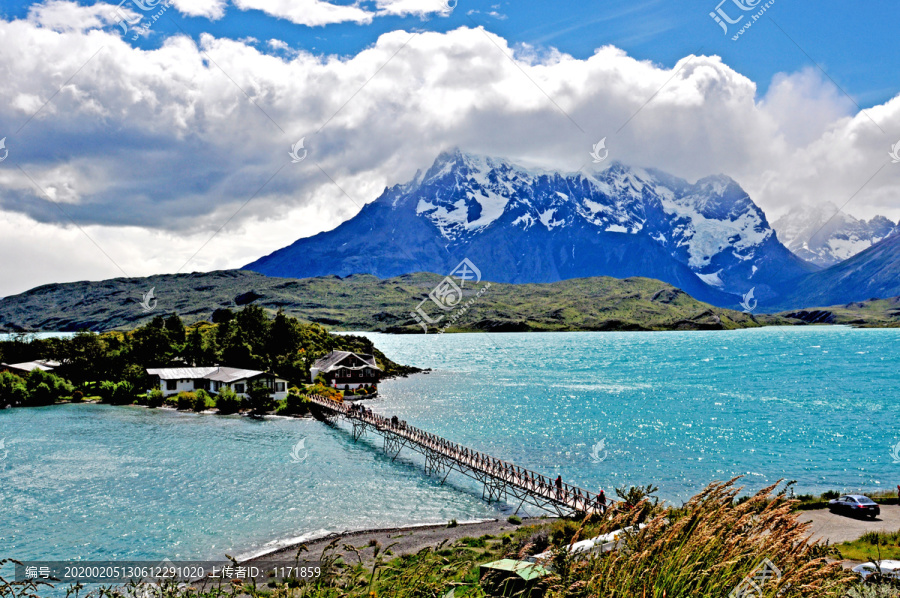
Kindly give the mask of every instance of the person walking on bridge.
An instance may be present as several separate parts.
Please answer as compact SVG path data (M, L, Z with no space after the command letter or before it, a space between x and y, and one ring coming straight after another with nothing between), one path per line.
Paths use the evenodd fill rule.
M600 510L601 514L605 513L606 509L606 503L607 503L604 490L600 489L598 494L596 498L597 505L599 510Z
M555 482L556 487L557 491L557 497L560 498L562 497L562 480L561 475L558 475L558 476Z

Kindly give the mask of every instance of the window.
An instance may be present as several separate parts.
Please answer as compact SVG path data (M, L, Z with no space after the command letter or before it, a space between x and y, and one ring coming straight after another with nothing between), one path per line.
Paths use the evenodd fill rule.
M277 382L276 385L276 392L284 392L285 388L285 383L281 382Z
M176 390L177 388L177 380L166 380L166 386L167 390L172 391Z
M241 394L245 392L245 386L243 383L239 383L234 385L234 391L239 394Z

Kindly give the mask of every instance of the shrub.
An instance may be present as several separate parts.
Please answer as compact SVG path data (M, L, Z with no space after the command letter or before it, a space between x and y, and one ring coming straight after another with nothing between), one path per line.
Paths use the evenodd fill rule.
M302 415L308 413L310 402L308 397L300 394L298 389L291 389L288 395L279 408L278 413L282 415Z
M263 384L256 382L251 385L247 392L248 398L247 402L252 414L259 415L263 414L271 410L274 402L270 395L270 389Z
M231 388L223 387L218 393L215 398L215 405L219 413L224 415L236 413L241 409L241 400Z
M75 403L79 403L82 402L84 397L82 392L80 391L74 391L72 394L71 398L71 402Z
M209 402L208 404L209 394L205 390L201 389L196 391L196 395L192 408L194 412L200 412L205 410L208 408Z
M510 523L514 525L519 525L522 523L522 519L518 516L516 515L512 515L506 520Z
M48 405L65 396L70 396L73 390L73 386L63 379L53 373L44 371L39 369L35 369L27 374L25 381L25 385L27 392L27 397L24 404L31 405Z
M196 400L196 394L192 392L187 391L179 392L176 398L176 408L179 410L192 410Z
M48 384L44 382L40 382L36 387L31 388L28 394L27 404L32 406L51 405L54 401L53 391Z
M338 401L342 401L343 395L340 391L326 385L316 384L311 386L307 387L306 392L307 395L318 395Z
M24 379L10 372L2 372L0 375L0 408L19 405L23 403L27 396L27 392Z
M135 396L135 386L130 382L124 381L117 384L116 383L112 395L111 403L117 405L124 405L133 403Z
M111 381L106 380L101 382L97 388L97 394L103 403L111 403L116 389L116 383Z
M151 390L147 394L146 403L149 408L157 408L163 405L164 399L164 395L161 389L156 388Z
M456 519L452 519L448 521L447 528L454 528L458 526L458 523Z

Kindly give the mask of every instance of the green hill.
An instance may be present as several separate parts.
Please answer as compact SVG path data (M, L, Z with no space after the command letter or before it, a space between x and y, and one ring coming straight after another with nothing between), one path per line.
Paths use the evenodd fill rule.
M298 279L273 278L246 271L235 270L46 285L0 300L0 331L54 331L131 329L162 313L178 313L186 323L209 319L217 308L233 308L252 303L269 310L283 309L287 314L336 329L418 333L422 332L410 313L444 277L422 272L383 280L369 275L338 276ZM778 316L752 316L736 311L712 307L661 281L643 278L620 279L601 277L568 280L554 283L517 285L493 283L447 331L683 330L739 328L789 322ZM156 301L153 311L144 311L139 301L153 287ZM468 291L464 303L475 293Z

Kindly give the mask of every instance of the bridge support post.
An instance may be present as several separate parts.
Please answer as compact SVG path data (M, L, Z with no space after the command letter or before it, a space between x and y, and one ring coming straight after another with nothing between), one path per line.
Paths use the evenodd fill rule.
M368 423L354 419L353 418L352 423L353 428L352 435L354 441L356 441L366 434Z
M385 433L384 438L384 452L391 457L392 460L395 460L403 446L405 445L405 439L390 433Z

